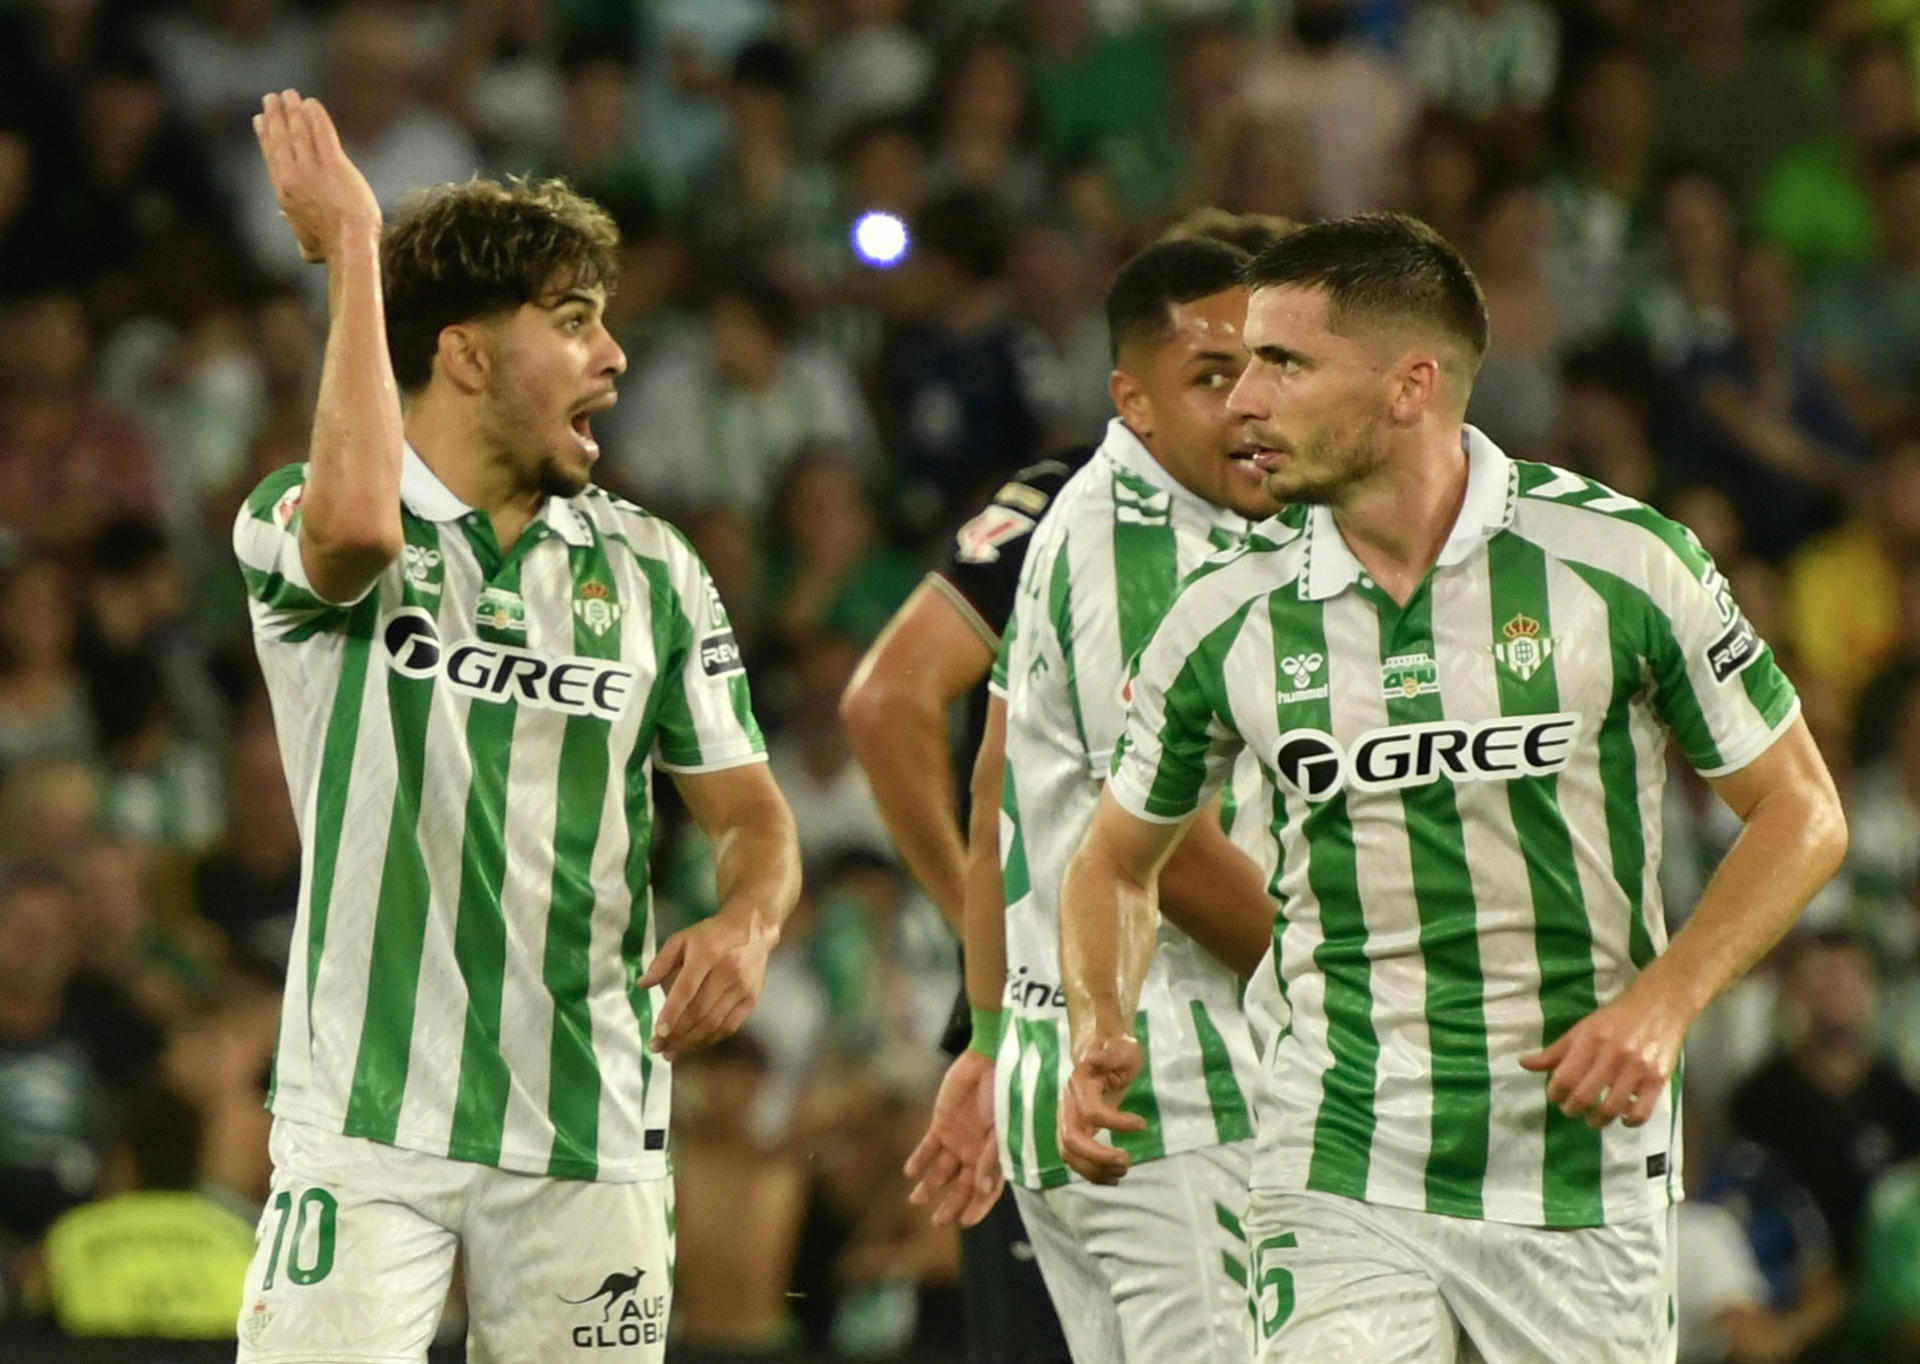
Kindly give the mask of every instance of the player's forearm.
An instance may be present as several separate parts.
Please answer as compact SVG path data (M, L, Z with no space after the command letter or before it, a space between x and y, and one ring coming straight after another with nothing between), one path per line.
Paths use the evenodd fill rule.
M1105 849L1089 838L1069 862L1059 896L1062 970L1075 1057L1095 1038L1129 1033L1153 948L1158 918L1156 868L1143 874L1123 868Z
M944 709L920 692L910 696L892 688L876 692L864 691L843 708L847 734L867 777L883 821L904 862L958 937L962 935L963 902L966 895L967 853L960 834Z
M399 395L388 353L380 276L378 224L329 251L328 282L330 323L310 443L308 476L301 506L302 534L308 546L330 556L389 562L401 549L400 482L404 435Z
M1669 989L1694 1016L1758 961L1788 932L1810 899L1840 867L1848 843L1844 817L1830 787L1782 785L1767 793L1749 814L1737 839L1708 883L1690 919L1659 958L1642 973Z
M793 819L784 801L776 797L754 802L736 813L714 838L719 917L738 920L755 932L777 934L797 902L802 877Z
M1270 943L1276 906L1268 895L1256 864L1229 839L1218 823L1218 806L1211 807L1196 818L1159 875L1159 909L1169 920L1244 979L1252 976Z

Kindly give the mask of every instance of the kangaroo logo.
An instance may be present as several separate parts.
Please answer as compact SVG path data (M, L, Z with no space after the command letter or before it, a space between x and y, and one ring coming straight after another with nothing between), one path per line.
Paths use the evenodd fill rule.
M608 1275L598 1289L580 1300L567 1299L562 1296L559 1300L572 1305L585 1305L604 1297L603 1323L610 1320L612 1310L622 1296L637 1296L637 1289L645 1271L636 1266L630 1274L617 1272Z

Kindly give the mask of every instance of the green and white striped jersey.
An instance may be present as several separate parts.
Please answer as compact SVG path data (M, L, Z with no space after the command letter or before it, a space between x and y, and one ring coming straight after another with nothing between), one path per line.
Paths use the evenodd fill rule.
M293 465L266 478L237 517L234 538L303 844L302 882L269 1106L278 1116L406 1148L542 1175L622 1181L667 1174L669 1066L646 1049L660 992L634 988L656 947L647 864L653 835L652 765L693 773L763 760L763 744L726 614L695 553L669 524L598 490L547 502L508 555L500 553L488 517L465 506L409 448L402 477L404 552L357 602L331 605L311 589L297 539L306 468Z
M1092 817L1126 713L1124 694L1130 660L1149 637L1184 576L1218 550L1244 541L1249 523L1178 485L1120 420L1112 420L1102 445L1062 489L1032 538L992 683L1008 707L1001 843L1006 909L1007 1025L996 1061L996 1107L1002 1162L1009 1179L1031 1188L1057 1187L1074 1177L1059 1155L1056 1132L1058 1094L1073 1069L1059 950L1058 892L1065 869ZM1251 1137L1258 1058L1239 1007L1239 980L1183 932L1162 921L1154 961L1141 995L1135 1030L1147 1060L1123 1107L1146 1118L1147 1129L1115 1138L1136 1161ZM1273 842L1260 822L1233 821L1266 872L1274 865Z
M1111 787L1123 806L1149 820L1176 821L1205 801L1237 752L1253 751L1264 770L1281 857L1274 957L1292 1019L1266 1058L1277 1120L1263 1124L1253 1170L1256 1188L1308 1189L1460 1217L1555 1227L1599 1225L1649 1215L1680 1196L1677 1078L1648 1126L1595 1131L1546 1104L1546 1080L1517 1061L1623 990L1666 942L1658 882L1664 757L1670 732L1703 775L1729 774L1758 758L1797 716L1798 698L1691 533L1639 503L1559 468L1513 462L1469 427L1466 499L1434 569L1401 608L1365 575L1325 508L1312 508L1300 537L1220 556L1190 581L1138 663L1127 730L1115 757Z

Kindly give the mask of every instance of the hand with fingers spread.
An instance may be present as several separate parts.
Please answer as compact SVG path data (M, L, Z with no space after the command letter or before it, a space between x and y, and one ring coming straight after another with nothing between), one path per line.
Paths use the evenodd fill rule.
M916 1207L939 1201L932 1218L935 1225L975 1226L992 1210L1004 1184L994 1126L993 1059L971 1050L962 1052L950 1066L936 1095L928 1130L905 1164L905 1174L917 1182L908 1199Z
M1582 1117L1596 1130L1619 1118L1628 1127L1638 1127L1650 1119L1672 1075L1693 1012L1673 998L1663 986L1664 976L1650 968L1617 998L1578 1021L1547 1048L1520 1058L1520 1065L1529 1070L1548 1073L1547 1098L1569 1117Z
M1098 1139L1099 1131L1134 1132L1145 1130L1145 1119L1118 1107L1141 1068L1144 1056L1137 1041L1124 1031L1095 1034L1080 1051L1058 1109L1058 1139L1062 1157L1071 1168L1094 1183L1113 1184L1125 1175L1130 1165L1129 1156Z
M290 89L263 97L261 112L253 117L253 125L282 215L293 230L304 260L325 262L347 243L357 239L377 244L382 220L380 207L363 175L347 156L330 117L320 102Z
M745 1021L758 999L764 981L768 957L779 939L778 929L725 911L668 937L637 984L642 989L665 984L669 992L653 1023L651 1049L670 1060L731 1035Z

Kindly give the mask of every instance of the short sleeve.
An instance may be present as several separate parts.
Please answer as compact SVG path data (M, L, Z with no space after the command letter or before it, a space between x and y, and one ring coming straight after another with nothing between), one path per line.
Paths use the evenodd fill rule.
M1110 762L1109 788L1123 807L1140 818L1159 823L1178 823L1204 806L1227 780L1242 744L1233 724L1223 662L1251 603L1243 604L1208 629L1205 613L1197 609L1195 584L1178 596L1138 659L1125 691L1128 706L1126 723Z
M1764 753L1799 713L1799 699L1773 654L1735 603L1729 583L1690 533L1670 522L1671 532L1657 537L1646 578L1654 609L1647 650L1658 710L1695 769L1708 778L1725 775L1746 766Z
M669 535L665 591L656 583L655 612L665 611L670 628L656 628L655 637L671 641L660 658L653 752L658 765L671 772L713 771L765 760L765 741L754 714L741 651L720 595L695 552L676 532Z
M256 631L265 638L301 638L344 622L350 608L375 588L372 582L352 601L333 603L317 593L308 578L300 546L299 529L307 466L293 463L269 475L256 487L237 515L233 532L233 547L243 575Z

